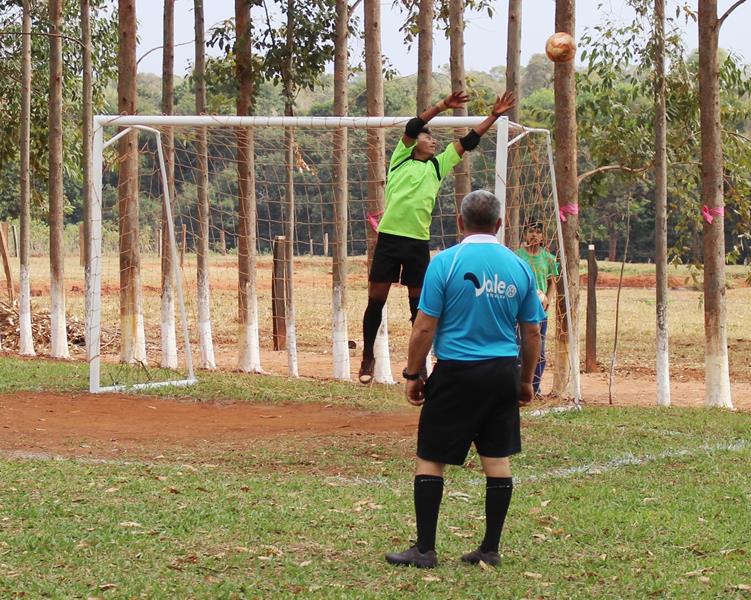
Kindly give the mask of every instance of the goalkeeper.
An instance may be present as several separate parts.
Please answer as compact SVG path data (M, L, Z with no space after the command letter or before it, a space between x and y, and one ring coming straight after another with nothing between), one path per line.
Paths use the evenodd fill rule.
M425 272L430 261L429 244L432 213L442 181L461 160L464 152L476 149L482 136L502 114L515 105L514 95L509 91L497 98L491 112L485 120L463 137L452 143L441 154L436 154L436 142L426 124L443 110L459 108L469 100L466 93L458 90L408 121L404 134L391 156L385 192L385 211L378 227L378 235L369 276L368 302L363 319L364 350L359 373L359 381L364 384L372 382L375 365L374 345L391 285L398 282L407 287L412 324L415 320Z

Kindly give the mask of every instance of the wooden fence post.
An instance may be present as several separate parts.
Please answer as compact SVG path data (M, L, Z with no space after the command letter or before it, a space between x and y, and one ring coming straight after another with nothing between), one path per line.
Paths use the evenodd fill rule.
M9 303L12 304L14 300L14 289L9 260L6 235L3 227L0 227L0 258L2 259L5 275L9 299Z
M186 224L182 224L182 239L181 244L180 265L181 270L184 264L184 257L186 252L187 238L187 228Z
M86 264L85 251L85 239L84 224L82 221L79 225L79 252L80 266L84 268Z
M19 257L19 245L17 228L14 223L11 227L14 246L14 251L13 256L17 258Z
M328 232L324 232L323 241L323 256L328 256L328 251L329 239Z
M227 252L225 232L222 228L222 230L220 230L220 252L223 256L227 254Z
M598 268L595 253L595 245L589 244L588 249L587 302L586 325L586 349L585 372L590 373L598 371L597 358L596 342L597 334L597 313L596 288L598 272Z
M272 247L273 260L272 273L272 302L273 346L274 350L286 350L286 304L285 299L286 289L286 240L285 236L275 236Z

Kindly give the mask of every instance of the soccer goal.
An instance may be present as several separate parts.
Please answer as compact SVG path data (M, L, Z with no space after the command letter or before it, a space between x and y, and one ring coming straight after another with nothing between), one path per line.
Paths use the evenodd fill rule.
M194 368L266 372L350 380L359 363L362 347L361 319L367 300L367 273L383 203L387 161L409 117L284 117L140 116L99 116L95 118L95 186L90 228L90 292L87 313L92 391L195 381ZM530 219L544 222L551 252L563 260L549 133L545 130L523 128L502 117L469 156L472 188L493 189L507 208L506 243L519 243L521 230ZM406 290L392 290L376 344L376 382L393 382L392 365L400 370L405 358L410 325ZM430 246L435 252L457 243L457 198L453 175L446 178L434 209ZM441 149L483 119L479 117L437 117L429 123ZM131 134L138 156L136 173L122 161L113 143ZM128 186L135 201L125 204L123 186Z

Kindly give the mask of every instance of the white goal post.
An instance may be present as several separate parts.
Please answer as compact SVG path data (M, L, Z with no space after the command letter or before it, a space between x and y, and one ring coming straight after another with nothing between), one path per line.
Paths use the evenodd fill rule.
M161 180L161 188L156 195L163 206L169 233L168 241L183 333L183 348L184 376L162 381L155 380L128 386L146 388L156 385L187 385L196 382L191 349L190 328L192 323L185 306L178 247L179 235L170 209L176 199L170 198L160 133L169 128L175 132L195 130L236 132L245 129L249 131L285 130L383 130L391 132L401 131L410 117L269 117L201 116L100 115L94 117L93 188L89 239L91 251L89 258L90 276L87 319L87 340L90 365L90 391L95 392L123 389L121 385L103 386L101 381L102 281L103 256L102 252L103 178L105 149L130 130L135 129L154 136L158 164L156 177ZM543 168L537 165L538 175L551 181L544 194L552 204L551 227L555 228L557 255L561 265L565 265L563 241L559 218L550 132L544 129L528 128L512 123L502 116L494 125L495 145L492 185L506 212L507 188L507 175L512 167L509 163L509 149L519 145L528 136L536 136L545 155ZM333 378L350 380L350 353L346 309L334 295L331 307L330 350L334 367ZM298 376L298 337L302 328L295 322L296 308L287 311L287 334L288 376ZM580 396L576 334L571 327L570 302L566 294L570 361L570 393L578 400ZM447 131L475 126L483 121L484 117L436 117L430 121L431 129ZM248 355L254 357L251 365L239 365L240 370L262 372L257 314L255 323L251 323L248 336ZM377 367L376 380L382 382L393 381L388 356L389 347L384 326L384 335L379 334L376 351L386 355ZM302 242L295 240L294 214L290 217L293 240L287 242L292 251L289 260L299 251L293 250ZM564 288L568 291L565 268L563 268ZM185 225L183 225L183 251L185 246ZM310 247L312 257L314 242L311 236ZM504 229L498 235L503 242ZM248 310L258 310L256 306L249 306Z

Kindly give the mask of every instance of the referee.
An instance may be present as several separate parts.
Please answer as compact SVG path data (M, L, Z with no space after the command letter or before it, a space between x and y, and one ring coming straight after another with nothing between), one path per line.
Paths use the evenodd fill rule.
M461 560L468 563L500 564L499 541L513 490L509 457L521 451L519 405L528 403L533 397L532 380L540 349L540 322L545 318L531 268L510 250L499 243L495 235L501 224L499 200L489 192L478 189L462 200L459 226L464 235L461 243L438 254L427 268L417 317L411 334L407 366L404 370L408 403L422 407L419 423L414 498L417 528L417 544L405 551L387 554L385 559L392 564L429 568L437 566L435 547L436 528L443 491L444 464L462 465L473 442L480 456L487 483L485 501L486 523L485 537L477 549L462 556ZM438 360L432 374L425 384L418 375L432 343ZM522 361L519 367L516 334L517 322L521 331Z
M437 144L426 125L434 117L448 108L459 108L469 100L465 92L455 92L407 122L404 134L391 155L385 192L385 210L378 227L378 236L369 276L368 303L363 318L363 333L364 345L362 361L358 376L361 383L368 384L372 381L375 365L374 344L382 319L382 314L392 283L401 282L408 290L411 321L415 321L425 271L430 261L429 244L432 213L442 181L461 160L464 152L476 149L482 136L502 114L515 105L514 95L509 92L497 98L490 115L474 129L436 155Z

